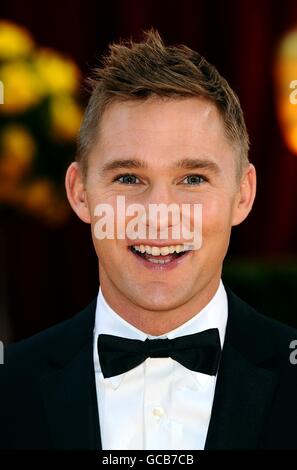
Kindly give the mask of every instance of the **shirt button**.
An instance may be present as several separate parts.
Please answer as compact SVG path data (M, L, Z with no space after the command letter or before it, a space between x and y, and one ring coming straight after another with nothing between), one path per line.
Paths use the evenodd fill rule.
M159 420L163 417L164 417L165 413L164 409L161 407L154 407L153 410L153 414L156 419Z

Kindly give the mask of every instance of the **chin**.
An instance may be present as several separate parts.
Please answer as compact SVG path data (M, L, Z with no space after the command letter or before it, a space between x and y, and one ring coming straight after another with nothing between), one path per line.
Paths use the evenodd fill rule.
M138 305L144 309L152 311L152 310L159 311L169 310L173 310L183 304L188 300L176 295L166 289L166 291L162 289L161 290L155 289L150 292L134 297L134 302Z

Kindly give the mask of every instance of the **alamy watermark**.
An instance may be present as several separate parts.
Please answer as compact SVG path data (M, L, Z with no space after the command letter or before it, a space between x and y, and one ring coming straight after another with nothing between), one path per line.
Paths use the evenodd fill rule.
M290 354L289 359L289 360L292 365L296 365L297 363L297 338L296 340L292 340L290 343L289 348L293 350Z
M165 240L182 240L191 245L191 249L199 249L202 244L202 205L197 203L192 204L187 203L179 205L175 203L167 204L163 203L157 204L150 203L147 208L144 205L137 203L130 204L126 206L125 196L117 196L115 205L104 203L99 204L95 207L94 216L99 218L94 225L94 235L97 240L107 239L152 240L160 239Z
M2 341L0 341L0 365L3 365L4 363L4 345Z
M4 85L2 81L0 79L0 104L4 104Z
M289 100L290 98L290 103L296 105L297 103L297 80L294 80L290 82L289 87L294 90L290 93Z

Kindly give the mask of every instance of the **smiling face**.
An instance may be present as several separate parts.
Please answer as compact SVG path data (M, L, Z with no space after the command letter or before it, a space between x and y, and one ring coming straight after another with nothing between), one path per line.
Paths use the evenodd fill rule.
M247 167L240 182L236 176L236 161L239 157L225 135L223 121L215 106L210 102L199 98L169 99L151 98L145 101L129 101L111 104L104 112L97 141L89 157L86 181L82 181L77 164L72 164L68 171L66 182L70 204L83 220L92 224L93 241L99 261L99 274L102 291L109 304L125 319L139 328L152 334L161 334L183 323L193 316L211 299L219 285L222 266L229 242L231 227L241 222L247 215L252 205L255 192L255 172L252 166ZM102 203L110 204L116 212L116 196L124 196L126 204L139 203L147 209L150 204L202 204L202 245L200 249L188 251L183 256L171 255L153 257L159 251L153 249L153 255L140 255L139 251L145 251L141 245L152 247L170 246L184 243L185 239L173 240L169 233L168 240L151 240L147 238L137 241L126 239L108 239L98 240L94 235L94 228L98 218L94 216L95 207ZM168 258L168 263L159 263L154 261ZM138 246L138 254L130 245Z

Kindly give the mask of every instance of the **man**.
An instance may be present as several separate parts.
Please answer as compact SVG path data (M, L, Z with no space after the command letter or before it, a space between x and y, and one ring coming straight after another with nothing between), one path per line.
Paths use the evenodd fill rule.
M295 330L261 316L224 286L221 281L222 264L227 250L232 226L240 224L248 215L253 205L256 187L255 167L248 162L248 137L241 108L237 97L215 68L198 54L185 47L166 47L156 32L150 30L142 43L115 44L93 79L93 90L81 127L78 143L77 161L71 164L65 177L69 202L82 221L91 224L94 245L99 261L100 286L98 298L83 311L69 320L7 349L1 371L1 448L66 449L221 449L296 448L297 440L295 429L297 378L296 370L289 360L291 341L297 338ZM191 211L188 221L193 234L202 232L202 242L192 243L182 231L178 238L173 237L173 229L181 218L154 218L149 209L152 204L160 204L201 208L201 220ZM118 230L123 213L118 207L119 198L128 207L136 204L145 210L136 221L148 230L134 239L131 225L133 210L125 213L122 229ZM115 236L103 236L102 207L112 209L114 217L105 220L106 225L113 219ZM163 229L168 229L167 239L147 235L153 226L159 236ZM77 273L83 283L85 273Z

